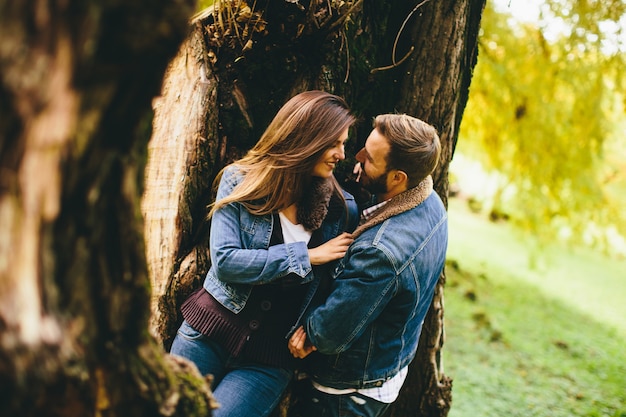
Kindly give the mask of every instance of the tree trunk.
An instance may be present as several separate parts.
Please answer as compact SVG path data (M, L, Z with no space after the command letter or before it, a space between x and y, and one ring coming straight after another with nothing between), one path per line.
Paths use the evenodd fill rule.
M193 2L167 0L126 2L82 0L51 2L19 2L0 0L0 257L0 416L180 416L207 415L211 399L206 382L188 363L170 358L148 332L150 289L140 210L146 149L152 117L151 100L158 93L167 64L186 35Z
M207 50L200 24L194 24L187 39L183 43L178 54L170 63L160 96L154 102L155 113L153 134L148 147L149 155L145 173L146 191L141 205L145 220L146 253L152 284L152 319L151 328L168 349L181 319L177 308L189 293L200 285L209 266L207 214L206 208L210 198L211 179L216 175L215 166L220 150L218 134L217 83L205 58Z
M300 2L270 1L265 9L250 10L237 0L219 3L216 11L209 9L194 20L191 35L168 70L162 96L157 102L143 205L148 243L148 258L155 292L153 307L159 310L155 328L167 348L181 319L178 314L180 303L190 291L200 285L208 267L206 205L212 201L210 183L219 169L241 155L254 144L278 109L290 96L307 89L322 89L345 97L362 120L350 144L352 153L362 145L372 127L370 121L377 114L397 111L421 118L437 127L443 143L441 162L434 176L436 190L447 205L448 167L452 157L477 55L477 35L485 0L393 1ZM445 275L442 275L429 313L425 321L419 349L400 397L387 414L394 416L446 416L451 405L451 379L444 375L441 359L444 337L443 324ZM355 162L349 160L343 171Z
M398 102L398 109L423 119L437 127L442 141L442 154L439 166L434 174L434 187L447 207L448 199L448 174L449 164L452 159L462 115L468 98L472 72L476 63L478 47L477 40L481 17L485 1L453 1L434 2L411 29L411 37L415 46L415 54L407 61L402 89L404 93ZM446 416L452 403L452 380L443 373L442 350L445 337L444 326L444 298L445 270L436 288L434 298L424 324L417 355L410 367L408 376L398 401L391 408L390 416Z

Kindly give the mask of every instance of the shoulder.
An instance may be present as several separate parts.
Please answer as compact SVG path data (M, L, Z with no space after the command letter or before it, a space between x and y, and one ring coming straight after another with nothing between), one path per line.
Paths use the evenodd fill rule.
M418 205L404 212L391 216L382 222L374 225L362 232L356 241L363 241L363 244L398 252L411 251L422 246L424 242L428 241L434 234L445 233L447 229L447 212L440 198L433 192L428 198Z
M346 224L347 226L347 230L352 231L357 227L359 221L360 215L358 205L354 196L342 188L341 190L344 198L347 216Z
M344 189L342 188L341 190L347 206L350 213L351 212L352 214L352 211L357 212L358 208L356 200L354 196L350 193Z
M440 224L443 222L447 221L448 214L443 202L438 194L434 190L427 199L421 204L415 208L418 210L416 214L417 217L428 220L432 224Z
M341 188L342 193L346 201L355 201L355 199L353 195L347 191L345 189Z
M242 171L237 165L231 164L224 168L219 183L221 188L225 188L231 190L237 185L243 181L244 175Z
M241 169L241 168L234 164L233 164L226 166L223 170L222 176L222 180L229 180L229 181L243 178L244 175Z
M434 229L438 229L441 225L447 223L447 211L441 199L437 193L433 191L424 201L412 209L391 218L390 222L395 228L400 229L408 227L411 230L417 230L427 232Z
M441 198L437 192L433 190L430 195L429 195L425 201L426 203L438 206L440 209L445 211L445 208L443 202Z

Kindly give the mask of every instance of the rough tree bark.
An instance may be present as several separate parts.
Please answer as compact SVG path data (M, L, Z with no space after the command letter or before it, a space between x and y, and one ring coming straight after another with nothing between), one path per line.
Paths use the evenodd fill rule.
M308 89L322 89L344 96L362 120L352 140L352 151L361 146L371 127L370 121L376 114L397 111L420 117L438 128L443 144L441 163L434 176L436 190L447 204L448 166L452 157L477 55L477 36L485 0L391 1L358 0L352 1L269 1L264 9L251 9L254 4L233 0L220 2L216 12L208 10L193 21L190 36L167 72L162 95L157 102L153 137L151 141L143 209L148 239L148 257L154 289L155 330L167 349L181 320L177 311L184 296L201 283L210 261L207 255L208 228L205 221L206 205L212 201L210 185L215 173L250 147L282 104L295 93ZM411 364L409 376L399 398L387 414L394 416L446 416L451 405L451 379L444 374L441 358L444 339L443 323L445 274L443 274L425 324L416 361Z
M172 360L147 330L150 313L150 285L145 254L140 203L143 192L143 173L152 117L151 100L159 93L165 68L188 32L188 20L195 6L191 0L170 0L121 2L100 0L28 1L0 0L0 416L180 416L207 415L211 402L207 384L188 363Z
M145 171L147 188L141 205L145 220L146 254L152 282L152 313L151 329L155 335L163 340L164 346L168 348L181 320L177 308L192 289L200 285L209 266L208 249L208 225L205 220L206 208L210 198L211 179L215 176L215 162L220 156L218 129L217 83L205 58L207 51L200 23L195 23L192 27L178 54L170 63L160 96L154 102L155 115L153 134L148 146L149 156Z

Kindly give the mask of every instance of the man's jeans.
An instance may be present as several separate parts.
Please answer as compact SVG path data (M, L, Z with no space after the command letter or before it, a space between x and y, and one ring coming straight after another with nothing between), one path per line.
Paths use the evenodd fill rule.
M292 373L284 369L239 360L230 356L228 352L218 344L212 341L191 327L187 322L183 322L173 342L170 353L187 359L195 363L202 375L212 374L214 378L212 384L213 394L220 406L212 412L214 417L264 417L269 415L278 404L285 389L290 381Z
M386 411L390 404L380 402L358 393L339 394L339 395L325 393L315 389L309 381L302 381L305 385L299 397L298 402L293 413L290 411L290 416L299 417L379 417Z

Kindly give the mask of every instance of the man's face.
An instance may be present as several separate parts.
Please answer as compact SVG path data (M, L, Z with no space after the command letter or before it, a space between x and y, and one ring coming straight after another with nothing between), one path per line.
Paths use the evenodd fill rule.
M374 129L367 139L364 147L356 155L356 159L360 164L359 181L362 187L371 193L376 194L384 198L388 191L388 187L387 183L388 173L386 161L386 157L390 149L387 139Z

